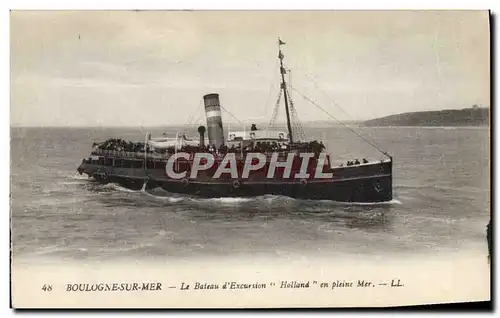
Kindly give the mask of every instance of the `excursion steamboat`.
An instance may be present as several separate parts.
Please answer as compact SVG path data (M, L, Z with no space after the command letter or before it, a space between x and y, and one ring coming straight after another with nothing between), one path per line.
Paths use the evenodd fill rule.
M386 158L373 161L364 160L334 166L321 140L306 141L301 126L292 121L297 114L289 91L290 86L285 80L286 69L283 62L284 57L281 46L285 43L278 39L281 86L273 115L274 119L283 98L288 131L270 129L260 130L254 124L250 130L234 131L224 132L219 94L213 93L203 96L206 120L206 126L198 126L198 136L191 139L180 133L173 138L154 138L148 133L143 142L129 142L119 139L110 139L102 143L94 143L90 156L83 159L77 170L80 174L86 174L101 183L116 183L131 189L150 189L159 187L171 193L187 194L210 198L218 197L248 197L264 195L281 195L302 199L368 203L392 201L392 156L379 149ZM315 105L314 101L305 98Z

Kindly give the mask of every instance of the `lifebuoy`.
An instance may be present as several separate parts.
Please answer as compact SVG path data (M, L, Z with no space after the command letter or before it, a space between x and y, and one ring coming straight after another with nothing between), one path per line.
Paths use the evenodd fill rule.
M282 133L279 134L279 139L284 139L284 134Z
M189 184L189 180L187 178L183 178L181 181L181 185L184 187L185 187Z
M233 140L235 137L234 133L233 135L232 133L229 138L231 140Z
M236 189L240 187L241 185L240 181L239 180L235 180L232 182L233 188L234 188Z
M377 192L381 192L383 189L379 182L377 182L374 184L374 188Z
M300 183L302 186L306 186L307 184L307 180L306 179L302 179L301 178Z

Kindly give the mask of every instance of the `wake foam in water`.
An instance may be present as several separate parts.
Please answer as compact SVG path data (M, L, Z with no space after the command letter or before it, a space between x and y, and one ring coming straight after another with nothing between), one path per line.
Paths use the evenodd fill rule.
M350 205L369 206L373 206L392 205L400 205L404 204L400 201L396 199L393 199L393 200L381 202L348 202L328 201L325 202L333 202L342 205Z
M257 199L261 198L259 197L252 198L234 197L222 197L220 198L211 198L201 199L203 201L215 202L219 202L224 204L228 204L241 203L248 202ZM198 201L199 199L194 199Z
M403 203L397 199L392 199L394 200L388 201L393 204L402 205Z
M146 190L146 188L148 181L145 181L140 191L141 192L145 192Z
M147 183L144 184L141 190L132 190L113 183L110 183L102 186L102 188L107 189L130 193L137 193L144 194L153 198L174 203L185 201L200 203L242 204L254 201L260 201L268 203L266 204L275 203L281 201L286 202L309 203L313 202L317 203L339 205L343 206L347 205L362 206L379 206L402 205L403 203L397 199L393 199L389 201L381 202L344 202L329 200L311 200L297 199L280 195L265 195L253 197L231 197L209 198L203 198L194 196L174 194L161 189L146 190Z
M80 181L63 181L58 184L62 185L79 185L84 184L84 181L82 180Z
M175 203L180 202L185 200L185 198L181 197L163 196L161 196L155 195L144 190L145 191L141 191L142 193L155 199L163 201L167 201L171 203Z
M74 173L76 174L67 175L66 177L67 179L80 180L87 180L89 179L87 175L83 174L81 175L78 173Z

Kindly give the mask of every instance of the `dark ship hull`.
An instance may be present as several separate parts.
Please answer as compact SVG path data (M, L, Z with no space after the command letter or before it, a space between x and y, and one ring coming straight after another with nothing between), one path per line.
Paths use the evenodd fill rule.
M102 183L116 183L124 187L135 190L161 188L168 192L191 195L208 198L233 197L250 197L266 195L281 195L299 199L314 200L330 200L340 202L372 203L392 201L392 161L385 161L354 166L331 168L335 176L331 179L306 181L302 180L240 180L236 183L232 180L178 180L165 178L162 171L127 168L119 168L89 163L82 163L78 169L79 173L84 173Z
M392 200L392 157L371 143L376 148L390 160L369 162L365 158L361 164L358 160L348 162L346 166L331 167L330 157L325 151L324 144L315 140L307 142L299 123L295 108L284 77L286 73L281 46L285 43L278 39L281 82L280 89L271 124L275 122L281 98L284 98L287 132L268 130L259 130L254 124L250 130L231 131L226 141L222 120L219 95L215 93L203 95L207 127L198 126L199 142L177 135L174 144L161 138L153 140L148 132L144 144L111 139L95 146L90 158L83 160L77 171L88 175L103 183L114 182L131 189L153 188L160 187L169 192L193 195L209 198L232 197L250 197L266 195L281 195L299 199L320 200L330 200L342 202L377 203ZM321 108L313 101L306 97L310 103ZM205 144L205 131L209 141ZM331 118L335 118L323 110Z

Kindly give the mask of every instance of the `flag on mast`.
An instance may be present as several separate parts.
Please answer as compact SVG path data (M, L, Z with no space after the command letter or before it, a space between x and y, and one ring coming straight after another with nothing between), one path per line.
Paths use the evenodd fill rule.
M282 45L287 44L285 42L280 39L278 39L279 41L279 45Z

